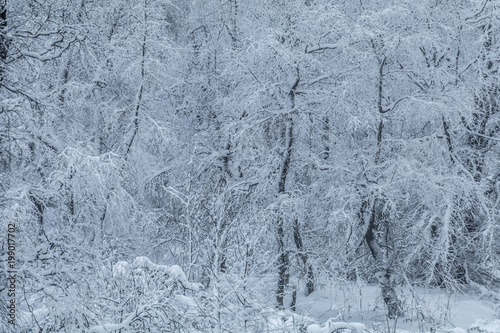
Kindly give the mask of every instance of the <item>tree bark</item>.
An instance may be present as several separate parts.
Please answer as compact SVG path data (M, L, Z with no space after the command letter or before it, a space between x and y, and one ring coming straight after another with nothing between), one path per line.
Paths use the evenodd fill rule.
M314 272L312 266L308 261L308 257L304 247L301 235L299 226L298 219L295 219L294 226L294 241L296 245L298 251L298 255L302 262L304 266L306 273L306 296L310 295L315 290L314 277Z
M378 280L383 300L387 307L389 318L394 319L400 316L402 312L402 303L398 298L395 289L395 275L391 265L394 258L389 242L390 222L383 212L383 201L379 198L375 198L372 206L365 238L377 268L376 276ZM377 149L375 155L375 165L379 165L382 159L381 155L384 123L383 120L383 114L391 110L384 110L382 106L383 90L383 80L384 74L383 70L386 63L386 57L384 57L379 68L378 107L380 118L377 133ZM377 237L378 229L382 229L386 237ZM363 211L366 205L361 206Z
M284 220L283 213L279 213L277 221L277 231L276 231L278 247L278 285L276 293L276 297L279 308L284 308L284 293L286 285L289 283L289 275L288 271L289 267L289 254L285 246ZM285 149L283 157L278 185L278 196L286 193L286 181L290 167L293 142L293 120L291 112L290 113L285 114ZM292 112L295 108L295 91L300 81L300 77L297 77L296 81L292 87L288 95L290 100L290 109Z
M144 0L144 21L143 38L141 46L141 78L139 92L135 109L134 118L133 117L134 130L131 138L127 146L127 149L125 154L125 158L127 158L133 143L138 133L139 129L139 113L141 106L144 91L145 77L145 62L147 35L148 32L147 27L148 23L147 6L147 0Z
M384 244L386 251L383 250L377 240L376 234L378 229L378 225L383 218L381 213L382 208L378 200L376 199L372 207L368 226L365 238L371 253L376 262L377 270L376 276L378 280L383 300L387 307L388 311L388 317L394 319L400 316L402 312L402 304L398 297L395 289L394 272L392 268L392 257L389 252L389 244ZM387 226L385 232L388 233Z
M7 26L7 0L0 0L0 89L4 79L5 73L5 64L7 59L9 40L5 36L5 30ZM9 142L0 137L0 172L8 172L10 168L10 157L9 149L4 147L4 145L8 146ZM6 112L2 106L0 113Z

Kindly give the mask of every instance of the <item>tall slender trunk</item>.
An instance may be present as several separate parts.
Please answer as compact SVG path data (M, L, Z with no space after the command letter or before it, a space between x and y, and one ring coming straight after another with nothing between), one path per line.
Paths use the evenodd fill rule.
M134 130L131 138L127 146L125 157L126 158L128 157L130 150L139 130L139 115L143 97L145 80L145 66L147 35L148 31L147 27L148 25L147 0L144 0L144 15L143 19L144 21L143 34L143 38L141 46L141 72L139 92L138 94L133 121Z
M376 276L378 280L383 300L387 307L388 313L388 317L394 319L401 315L402 311L402 302L398 299L395 287L395 276L393 268L393 263L395 254L391 251L390 237L390 217L384 214L384 207L383 200L379 198L375 198L372 205L367 228L365 239L376 264L377 270ZM382 106L384 67L386 63L386 59L384 56L379 69L378 106L380 117L377 133L377 148L374 159L375 165L379 165L382 160L382 150L384 121L383 114L391 110L384 110ZM377 237L377 233L382 230L386 237ZM363 203L362 209L367 206Z
M310 295L315 290L314 277L314 272L312 266L309 262L309 259L303 244L302 237L300 232L300 228L298 219L295 219L294 224L293 230L294 234L294 241L296 245L298 251L298 255L302 262L304 266L306 278L306 296Z
M0 0L0 30L3 34L0 34L0 60L5 61L6 57L7 57L8 47L8 40L4 34L3 33L7 26L7 0Z
M292 112L295 108L295 91L300 81L300 77L298 76L288 95L290 102L290 111L284 115L285 119L285 131L284 135L285 139L285 149L282 161L278 186L278 196L282 195L286 193L286 181L290 167L291 158L293 143L293 123ZM276 232L278 247L278 285L276 293L278 307L283 308L284 306L284 294L286 285L289 283L289 254L285 244L284 219L283 213L280 212L277 219L277 228Z
M392 253L390 253L390 245L387 240L389 235L388 225L389 221L384 221L384 217L382 211L382 202L375 198L371 211L367 230L365 235L365 239L372 255L375 260L377 269L376 277L377 277L381 291L382 297L388 309L388 317L394 319L400 316L402 312L402 302L398 299L395 287L395 275L392 267L394 258ZM379 224L383 222L386 223L384 230L385 234L383 248L379 242L376 235L379 228Z
M9 40L6 36L6 31L5 30L7 26L7 0L0 0L0 63L0 84L2 84L5 69L4 65L6 61L8 53L9 44Z
M5 34L5 30L7 26L7 0L0 0L0 89L4 79L5 73L5 64L7 60L9 41ZM0 172L8 172L10 168L10 155L8 146L10 142L1 137L0 138ZM0 114L6 111L2 106ZM9 128L11 124L7 124L7 128ZM9 117L6 117L8 122Z
M215 250L218 251L218 260L217 262L218 270L223 273L227 272L227 256L226 251L228 236L228 220L232 217L227 215L232 215L229 210L226 204L226 200L223 201L225 213L223 217L221 217L222 221L217 224L217 233ZM223 173L219 182L219 186L222 192L226 191L226 186L232 177L232 173L229 166L230 158L230 151L231 147L230 138L228 138L224 147L224 153L222 157L223 169L222 171ZM224 197L224 193L220 195Z
M29 199L30 199L34 206L35 210L34 212L37 220L38 228L38 235L40 239L43 237L48 241L47 237L45 233L44 219L45 205L43 201L35 194L34 194L30 191L29 195Z
M282 214L278 217L277 226L277 230L278 254L278 284L276 292L276 297L279 308L284 308L284 299L285 289L289 282L289 275L288 271L289 265L289 257L288 252L285 246L285 236L283 223L284 223Z
M330 156L330 138L329 134L330 128L330 121L328 116L323 117L323 128L324 134L323 132L324 146L324 151L322 155L322 156L324 160L328 160Z

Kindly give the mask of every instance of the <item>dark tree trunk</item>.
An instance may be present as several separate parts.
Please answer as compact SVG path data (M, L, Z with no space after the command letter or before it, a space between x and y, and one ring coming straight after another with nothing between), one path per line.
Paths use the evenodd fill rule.
M330 128L330 124L329 117L327 116L323 118L323 128L324 134L323 132L324 146L324 151L322 155L322 156L324 160L328 160L330 156L330 138L329 134Z
M144 5L144 25L143 38L141 48L141 79L138 97L135 107L135 111L133 121L133 126L134 128L132 136L127 146L127 149L125 155L125 159L127 159L132 146L135 139L139 131L139 118L142 101L143 97L145 81L145 74L146 48L148 29L147 31L148 20L147 7L147 3L145 0Z
M298 251L298 255L302 262L304 266L304 270L306 271L306 296L311 294L315 289L314 278L314 274L312 266L308 261L308 257L304 247L300 231L300 227L297 219L295 219L294 226L294 241L296 245Z
M277 298L278 308L284 308L284 303L283 303L285 288L289 281L289 275L288 271L289 265L289 255L285 243L284 220L283 213L280 213L277 221L277 232L278 254L278 279ZM293 140L292 136L293 132L293 125L291 115L286 115L286 135L285 133L286 141L286 147L278 185L278 195L284 194L286 189L286 180L290 164Z
M216 251L219 251L218 262L217 264L219 272L226 273L228 268L227 263L227 255L226 250L227 244L228 220L231 217L223 217L224 221L221 221L220 225L217 231L217 238L219 243L215 244ZM228 138L224 147L225 152L221 158L223 166L222 175L219 182L220 191L224 191L226 186L233 175L230 169L230 164L231 148L231 143L229 138ZM228 215L232 215L229 208L225 204Z
M41 199L30 191L29 197L34 206L35 210L35 215L37 220L38 228L38 235L41 236L45 236L44 223L44 219L45 205Z
M7 0L0 0L0 88L3 83L5 72L5 64L7 59L9 40L5 36L6 29L7 25ZM2 138L0 138L0 172L9 172L10 160L9 148L5 147L9 145L9 141ZM0 114L6 111L1 107Z
M289 282L289 275L288 271L289 267L289 254L285 244L284 219L283 213L280 212L277 221L277 228L276 232L278 247L278 285L276 293L277 304L280 309L284 307L283 299L284 300L285 287ZM278 184L278 196L286 193L286 181L290 166L293 142L293 123L292 114L289 113L285 115L285 131L284 135L285 139L285 149L280 172L280 176ZM289 92L291 112L295 109L295 91L300 81L299 76Z
M393 262L395 259L395 254L392 249L390 236L391 230L390 216L386 216L384 212L384 207L383 200L379 197L374 200L372 205L365 236L365 240L375 261L377 271L376 276L378 280L384 302L386 304L389 318L394 319L398 317L402 314L402 303L398 298L395 288L396 284L395 277L395 273L393 269ZM383 161L382 150L384 122L383 114L392 110L390 109L384 110L382 105L383 93L383 89L384 67L386 63L386 56L380 63L379 71L378 102L378 110L380 115L380 119L377 131L377 148L374 159L375 164L378 165ZM360 215L363 216L366 210L369 200L365 199L361 207ZM376 236L382 233L384 237Z
M277 301L279 308L284 308L284 301L285 289L289 282L289 275L288 271L289 265L289 255L286 249L284 240L285 236L283 222L283 215L278 218L277 234L278 250L278 285L276 293Z
M367 231L365 235L365 239L372 255L375 260L377 269L377 277L381 291L382 297L388 309L388 317L392 319L399 317L402 313L402 302L398 299L395 287L395 283L394 279L395 275L392 266L393 256L389 251L390 246L387 244L383 244L386 251L384 251L377 240L376 234L378 230L379 223L383 220L382 208L378 200L375 200L371 212ZM387 243L388 235L387 225L385 229L386 236L385 238Z
M7 58L9 41L5 36L5 30L7 26L7 0L0 0L0 56L0 60L2 63L0 69L0 80L3 78L4 64Z

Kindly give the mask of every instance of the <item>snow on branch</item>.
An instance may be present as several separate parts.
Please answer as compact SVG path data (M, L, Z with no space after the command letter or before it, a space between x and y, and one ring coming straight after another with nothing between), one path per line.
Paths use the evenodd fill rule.
M110 307L114 311L104 320L111 323L96 325L90 328L89 332L98 333L114 332L118 330L133 330L144 323L152 327L162 327L172 321L178 321L182 317L196 315L196 303L193 294L186 291L196 292L200 290L201 285L189 282L186 275L180 267L176 265L169 266L154 263L147 257L141 256L134 259L131 263L126 261L119 261L112 268L112 284L118 288L112 293L117 301Z
M310 53L318 52L326 50L332 50L336 49L340 47L341 46L337 43L338 44L322 44L315 47L309 49L306 45L305 53L309 54Z
M341 332L360 333L366 331L366 327L364 324L358 323L336 322L330 319L323 325L313 324L308 326L307 331L309 333L326 333Z
M51 60L53 60L60 57L77 39L76 37L72 39L63 47L61 48L56 52L50 54L48 50L42 53L39 53L26 50L20 50L20 53L24 56L32 58L39 60L43 62Z
M126 278L132 276L130 275L149 273L150 276L162 276L166 279L162 282L166 284L171 284L178 281L182 286L185 289L196 291L200 290L200 285L195 283L190 283L182 269L177 265L170 266L155 264L149 258L142 256L135 259L132 264L124 261L120 261L113 266L113 278Z
M148 306L142 306L133 312L124 320L121 323L117 324L106 324L95 326L90 328L90 332L95 333L106 333L118 330L129 328L132 321L138 317L144 312L147 310Z

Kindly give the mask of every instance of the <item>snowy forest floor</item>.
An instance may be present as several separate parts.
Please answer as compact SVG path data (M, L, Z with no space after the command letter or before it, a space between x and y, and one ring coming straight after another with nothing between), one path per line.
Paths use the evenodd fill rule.
M454 294L438 289L413 289L413 295L410 289L400 290L400 298L404 303L405 314L395 320L387 319L377 285L365 285L346 285L329 288L323 288L306 297L302 294L298 294L295 314L283 312L281 318L270 318L271 325L278 331L286 332L299 326L305 327L307 333L322 333L345 332L359 333L364 332L389 332L406 333L410 332L465 333L500 333L499 307L483 296L461 293Z

